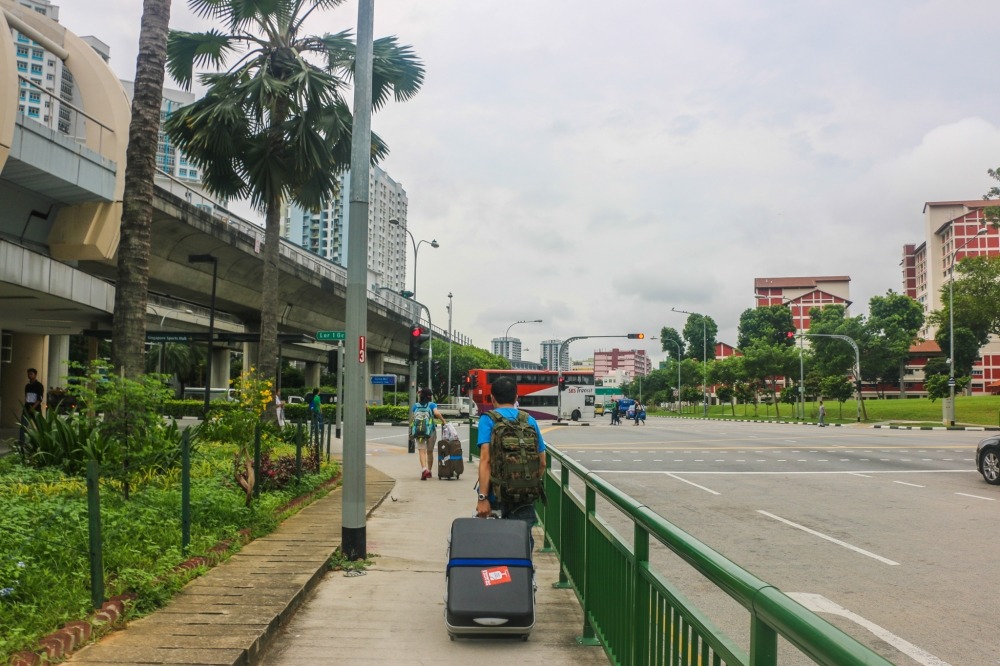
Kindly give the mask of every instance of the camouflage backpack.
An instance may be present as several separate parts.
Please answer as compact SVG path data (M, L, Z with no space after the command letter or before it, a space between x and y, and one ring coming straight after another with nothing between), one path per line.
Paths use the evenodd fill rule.
M491 488L499 503L509 505L519 505L531 503L543 497L543 485L541 459L537 430L529 423L527 412L519 411L516 419L507 419L494 409L486 414L493 422L489 448Z

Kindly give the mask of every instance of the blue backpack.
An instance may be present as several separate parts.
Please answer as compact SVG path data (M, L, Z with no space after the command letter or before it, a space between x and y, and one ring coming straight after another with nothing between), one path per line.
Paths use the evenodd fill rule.
M410 427L410 436L416 439L427 439L433 434L434 428L434 422L433 415L429 404L425 405L416 405Z

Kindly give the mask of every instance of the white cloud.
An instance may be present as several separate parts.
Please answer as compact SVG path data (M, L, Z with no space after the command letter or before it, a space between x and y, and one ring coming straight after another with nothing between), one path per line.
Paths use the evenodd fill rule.
M681 329L685 320L670 307L704 312L718 321L721 340L735 341L738 315L752 304L753 277L850 274L856 312L863 312L870 297L901 286L898 264L903 243L921 241L923 203L928 200L978 198L989 185L985 169L1000 166L1000 93L993 84L993 0L904 0L791 3L766 0L683 2L552 0L434 0L380 0L376 7L375 35L396 34L423 58L427 67L426 88L409 103L388 105L372 122L392 151L383 167L408 190L411 228L418 238L437 238L442 248L420 250L419 295L444 322L448 291L454 292L454 326L485 347L516 319L546 319L512 329L536 354L543 339L639 330L655 336L664 325ZM140 4L124 0L99 0L62 6L62 23L79 34L94 34L111 45L115 68L124 79L133 77ZM357 11L355 2L314 18L312 32L354 27ZM199 25L181 2L174 2L172 26L191 30ZM575 342L574 357L627 341Z

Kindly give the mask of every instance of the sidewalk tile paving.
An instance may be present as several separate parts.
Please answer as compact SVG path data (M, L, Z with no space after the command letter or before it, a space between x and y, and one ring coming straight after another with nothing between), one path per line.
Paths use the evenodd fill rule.
M474 507L475 463L467 463L461 480L420 480L417 458L403 448L367 443L366 495L369 517L366 523L367 549L375 561L363 576L348 577L324 567L341 540L342 489L337 489L285 521L274 533L246 545L240 552L187 585L166 607L74 653L66 663L90 666L169 664L192 666L293 666L319 664L460 664L514 659L521 665L608 664L602 648L576 645L582 629L582 612L573 591L552 588L558 577L558 563L554 554L535 552L538 582L536 627L527 642L508 639L449 639L443 620L447 537L453 518L471 515ZM536 527L536 545L543 543Z

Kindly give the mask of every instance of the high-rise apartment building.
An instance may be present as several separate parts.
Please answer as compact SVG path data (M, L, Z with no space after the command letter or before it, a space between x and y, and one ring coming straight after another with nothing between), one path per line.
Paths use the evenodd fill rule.
M546 340L541 343L541 358L543 366L551 370L563 370L565 371L570 369L570 360L568 348L564 350L561 357L559 353L563 341L555 339Z
M18 111L29 118L61 133L74 136L82 131L82 119L76 119L70 107L64 106L63 101L72 104L75 93L72 75L60 58L46 50L36 41L16 30L11 30L15 45L15 54L18 76ZM46 0L19 0L21 6L59 22L59 8Z
M368 267L378 285L398 292L406 288L406 258L410 242L406 233L408 200L404 188L376 165L371 168L369 186ZM346 171L340 176L338 193L319 210L309 211L294 203L285 205L282 216L282 237L339 265L346 266L348 261L348 238L350 227L349 195L350 191L350 172Z
M199 168L195 164L190 163L178 147L171 142L164 129L165 122L179 109L195 101L195 95L189 92L163 88L161 104L157 151L155 161L158 170L190 186L200 189L201 180ZM134 96L134 82L122 80L122 85L130 102Z
M500 337L491 340L491 350L493 354L502 356L511 361L521 361L522 344L520 339L511 337Z

